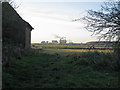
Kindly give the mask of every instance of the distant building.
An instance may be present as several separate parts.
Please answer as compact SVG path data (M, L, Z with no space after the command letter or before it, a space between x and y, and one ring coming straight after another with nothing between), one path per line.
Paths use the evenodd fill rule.
M105 44L110 45L111 45L115 42L105 41L91 41L93 42L88 42L85 44L90 45L107 45Z
M60 41L60 44L66 44L67 42L68 41L64 39L60 39L59 43Z
M58 44L58 41L56 40L52 40L52 44Z
M49 42L47 41L41 41L41 44L49 44Z
M73 42L69 42L68 45L73 45L74 43Z
M46 44L46 42L44 41L42 41L41 44Z
M49 41L46 41L46 44L49 44Z

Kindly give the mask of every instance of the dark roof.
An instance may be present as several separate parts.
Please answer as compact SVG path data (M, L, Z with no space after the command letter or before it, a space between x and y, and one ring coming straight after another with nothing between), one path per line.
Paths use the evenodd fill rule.
M27 22L26 22L28 26L30 26L31 29L35 29Z
M22 18L12 6L7 2L2 2L2 5L9 6L10 6L19 17L20 19L21 17L21 21L22 20L32 29L30 30L34 29L31 25Z
M24 20L23 20L31 29L32 31L34 29L29 23Z

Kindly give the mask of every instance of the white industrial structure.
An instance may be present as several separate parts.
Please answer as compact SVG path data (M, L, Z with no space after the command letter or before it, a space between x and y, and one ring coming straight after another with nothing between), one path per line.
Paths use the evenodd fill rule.
M52 40L52 44L58 44L58 41L56 40Z
M41 41L41 44L45 45L43 44L49 44L49 42L47 41Z
M59 40L60 44L66 44L67 42L67 40L63 38L62 38Z
M57 35L53 35L56 37L54 38L59 38L59 44L66 44L67 42L66 37L61 37Z

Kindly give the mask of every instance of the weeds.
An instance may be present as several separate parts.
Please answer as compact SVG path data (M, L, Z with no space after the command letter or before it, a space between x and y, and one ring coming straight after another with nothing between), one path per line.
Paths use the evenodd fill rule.
M4 52L4 56L3 62L6 63L6 62L10 64L9 68L3 67L3 88L60 88L58 87L65 88L118 88L118 73L119 67L118 69L117 59L113 53L109 53L91 52L78 53L68 54L63 54L65 55L58 53L51 54L43 53L39 53L42 52L37 50L31 49L24 49L13 46L8 46L3 48ZM7 60L9 61L4 61Z
M117 56L116 58L115 55L112 53L105 53L93 52L89 52L87 53L82 53L79 55L74 55L71 57L74 62L76 61L76 64L83 65L87 65L92 66L92 67L97 69L100 70L106 70L104 69L111 70L118 70Z
M52 54L52 55L44 53L41 53L34 55L22 57L22 59L20 60L13 61L9 68L3 68L3 88L60 88L58 87L65 88L117 88L118 86L118 73L119 72L115 71L115 66L113 66L117 63L113 60L115 60L112 54L96 53L86 53L62 55L58 53Z
M3 44L2 51L2 65L5 66L9 67L10 63L14 60L19 59L17 60L21 60L22 56L28 56L37 54L37 53L40 51L29 48L25 48L25 49L21 47L16 46L12 44L7 44L7 42L4 46Z

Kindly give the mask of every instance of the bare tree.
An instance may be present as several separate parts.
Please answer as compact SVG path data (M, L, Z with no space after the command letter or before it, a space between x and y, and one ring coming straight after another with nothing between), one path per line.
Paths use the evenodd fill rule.
M120 0L116 0L116 1L111 0L111 1L106 2L105 1L103 5L101 5L101 9L97 11L93 10L88 10L88 12L87 17L86 15L83 19L86 23L87 21L87 26L85 27L88 31L93 32L94 35L99 35L98 38L99 40L103 39L109 41L114 41L114 51L118 58L117 61L119 67L120 63L120 59L119 61L120 57Z
M113 1L107 2L105 2L104 5L101 6L101 10L97 11L91 10L88 11L88 14L85 18L84 16L84 20L88 21L87 22L87 26L86 27L88 31L93 32L96 36L97 34L101 35L99 37L99 39L103 39L101 38L111 41L113 39L117 40L115 41L120 41L120 2L119 0L115 2L114 1L112 2Z
M91 32L93 32L94 35L99 35L99 40L104 39L110 41L114 41L112 40L116 41L116 44L115 44L118 48L120 44L120 0L116 0L118 1L112 1L104 2L104 5L101 5L101 9L97 11L92 10L88 10L88 15L83 18L83 21L84 19L87 23L86 29Z

